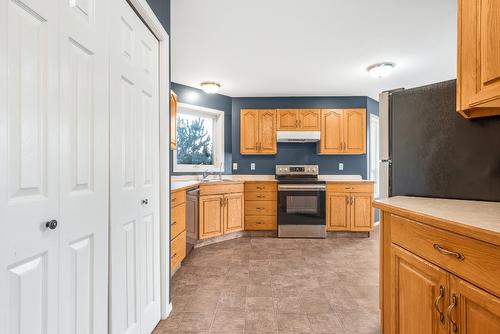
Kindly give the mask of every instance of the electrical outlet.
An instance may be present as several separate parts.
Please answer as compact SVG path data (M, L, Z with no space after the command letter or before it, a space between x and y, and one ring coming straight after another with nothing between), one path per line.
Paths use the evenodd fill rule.
M344 164L343 163L339 163L339 167L338 165L339 170L343 170L344 168Z
M250 166L251 171L252 170L255 170L255 163L252 162Z
M238 168L238 163L234 162L233 163L233 167L232 168L233 170L237 170Z

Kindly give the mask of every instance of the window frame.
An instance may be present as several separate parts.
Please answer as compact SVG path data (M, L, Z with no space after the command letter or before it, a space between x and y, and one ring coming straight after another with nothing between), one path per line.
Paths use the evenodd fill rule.
M380 151L380 117L374 114L370 114L370 147L368 160L369 164L369 169L368 171L370 180L375 181L374 188L374 198L380 198L380 171L379 167ZM375 129L376 129L377 134L373 134ZM373 140L375 135L376 141Z
M208 118L213 118L213 131L212 136L213 146L214 164L210 165L200 165L178 164L177 161L177 149L173 151L173 172L197 173L201 173L207 170L211 172L224 172L224 111L183 103L177 103L177 114L176 121L177 123L177 118L180 114L184 114Z

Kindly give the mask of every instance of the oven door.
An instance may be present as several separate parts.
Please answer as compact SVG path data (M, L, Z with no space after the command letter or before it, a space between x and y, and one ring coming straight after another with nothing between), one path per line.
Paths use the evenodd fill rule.
M278 225L326 225L325 200L325 190L326 186L323 184L284 184L278 186Z

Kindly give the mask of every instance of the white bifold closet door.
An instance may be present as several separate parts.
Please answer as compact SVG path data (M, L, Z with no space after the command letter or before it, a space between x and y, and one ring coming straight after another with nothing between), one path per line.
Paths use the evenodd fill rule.
M112 0L112 11L110 19L110 150L110 280L110 332L114 334L151 333L160 319L160 256L159 190L159 44L157 40L126 2L119 0Z
M0 334L103 333L107 332L107 287L109 164L108 142L109 132L106 15L107 1L98 0L0 0L0 231Z

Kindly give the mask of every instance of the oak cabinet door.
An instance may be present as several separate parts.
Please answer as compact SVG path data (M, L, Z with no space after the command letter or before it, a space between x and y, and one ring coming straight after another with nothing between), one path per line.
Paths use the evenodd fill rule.
M298 130L299 126L299 116L298 109L278 109L277 113L278 123L278 130L281 131L289 131Z
M330 231L349 231L350 228L349 223L349 194L338 193L334 193L328 197L327 214L327 229Z
M319 109L301 109L299 112L299 126L301 130L308 131L319 131L320 129L320 123L321 117L320 113L321 113Z
M176 133L176 126L177 104L177 96L175 92L171 91L170 100L170 142L171 150L175 150L177 148Z
M352 154L361 154L366 153L366 109L344 109L344 116L343 114L344 122L344 152Z
M450 300L449 304L451 310L449 318L451 323L450 333L483 334L489 334L500 333L500 299L473 285L454 276L451 276L450 284L451 288Z
M240 154L253 154L258 153L259 133L259 110L253 109L252 110L246 109L242 109L240 112Z
M325 109L321 111L321 130L320 149L320 153L327 154L337 154L343 151L343 109Z
M236 194L225 195L224 198L225 213L224 220L224 234L244 230L243 208L244 204L243 193L234 193Z
M222 204L223 200L223 195L209 195L207 196L200 196L199 219L199 227L200 229L199 234L199 238L202 239L223 235L223 208Z
M459 5L458 46L457 109L464 117L477 117L493 115L500 115L500 2L496 0L460 0Z
M277 154L276 128L276 110L259 110L259 142L258 147L261 154Z
M387 333L404 334L448 334L448 323L445 313L449 292L449 273L415 255L393 244L391 248L391 297L391 328Z
M371 194L367 193L368 194L351 194L350 204L350 226L352 231L371 231L373 227L373 213L372 202L373 198Z

